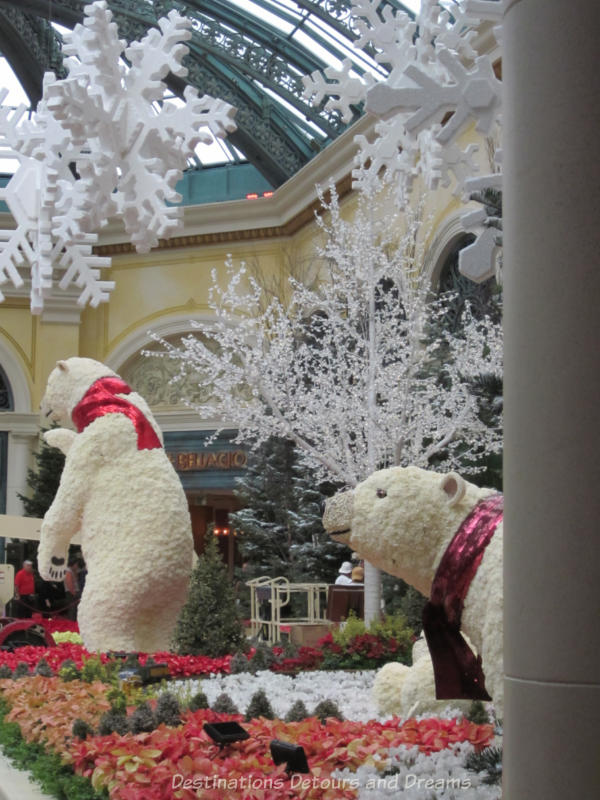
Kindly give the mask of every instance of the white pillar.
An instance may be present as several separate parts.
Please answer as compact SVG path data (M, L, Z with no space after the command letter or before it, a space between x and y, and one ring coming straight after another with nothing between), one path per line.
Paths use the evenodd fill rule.
M503 35L504 128L505 398L505 673L504 797L514 800L595 799L600 791L600 754L597 731L600 720L600 349L600 175L598 153L600 142L600 84L598 76L600 3L596 0L508 0Z

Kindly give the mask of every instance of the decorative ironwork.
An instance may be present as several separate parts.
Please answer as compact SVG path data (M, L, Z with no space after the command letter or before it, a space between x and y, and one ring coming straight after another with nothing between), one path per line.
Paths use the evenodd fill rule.
M233 142L265 175L276 186L293 174L329 141L337 137L347 127L338 112L311 107L303 98L302 76L326 66L307 46L228 0L170 0L150 1L110 0L109 4L121 37L129 41L141 38L146 30L174 8L194 21L194 30L186 65L190 72L186 80L200 90L223 98L239 108L236 120L241 130ZM31 81L39 80L41 94L41 76L46 69L62 72L59 38L48 21L49 13L54 21L70 26L83 19L83 8L89 0L18 0L0 0L0 14L10 15L19 31L18 38L29 50L34 61L40 64L40 72ZM298 0L295 7L270 2L263 7L299 29L340 59L349 51L335 45L335 36L326 37L327 28L349 47L356 37L351 28L351 0ZM393 0L383 0L384 4L397 5ZM53 42L51 52L46 48L49 41ZM23 61L21 73L28 72ZM36 100L28 86L31 101Z

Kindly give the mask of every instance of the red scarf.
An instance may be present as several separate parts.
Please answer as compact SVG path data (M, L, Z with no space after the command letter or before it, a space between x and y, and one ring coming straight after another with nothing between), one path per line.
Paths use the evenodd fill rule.
M485 550L503 517L503 495L495 494L480 501L462 523L442 557L432 584L430 598L423 611L423 626L434 669L437 699L491 699L486 690L480 656L475 656L460 633L462 614L467 593L481 561Z
M92 384L82 399L75 407L72 412L72 419L77 428L78 432L82 432L91 422L100 417L110 413L117 413L124 414L132 420L137 433L139 450L161 448L161 443L155 431L141 410L135 405L116 394L128 394L132 391L130 387L118 377L103 377Z

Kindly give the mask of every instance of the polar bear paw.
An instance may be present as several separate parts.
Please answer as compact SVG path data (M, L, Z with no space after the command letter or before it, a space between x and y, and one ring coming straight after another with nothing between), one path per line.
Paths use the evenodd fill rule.
M64 554L56 555L54 553L46 564L39 564L39 572L45 580L54 581L56 582L64 580L67 570L67 557L65 552Z

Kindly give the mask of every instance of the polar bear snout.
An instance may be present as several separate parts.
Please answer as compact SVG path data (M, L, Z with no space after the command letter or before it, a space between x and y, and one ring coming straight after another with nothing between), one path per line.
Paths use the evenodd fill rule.
M347 543L351 532L352 522L354 493L352 489L347 491L338 493L326 501L323 519L323 525L326 531L334 540Z

